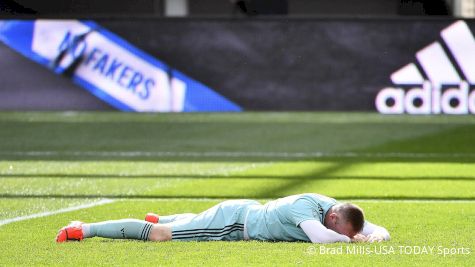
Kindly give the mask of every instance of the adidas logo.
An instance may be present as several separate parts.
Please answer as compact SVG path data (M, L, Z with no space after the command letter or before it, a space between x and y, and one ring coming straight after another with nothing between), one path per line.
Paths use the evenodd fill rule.
M382 89L378 94L375 102L377 110L384 114L401 114L405 113L412 114L475 114L475 88L470 88L475 86L475 39L467 24L463 21L457 21L441 31L442 42L434 42L416 53L416 63L411 63L403 67L390 76L394 86Z

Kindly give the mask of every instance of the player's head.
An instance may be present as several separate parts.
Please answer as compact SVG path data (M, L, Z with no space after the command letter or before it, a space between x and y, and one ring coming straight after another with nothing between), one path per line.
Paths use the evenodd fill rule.
M326 227L336 232L347 236L351 238L362 230L364 223L364 214L361 208L353 204L349 203L340 203L333 206L326 214L324 223Z

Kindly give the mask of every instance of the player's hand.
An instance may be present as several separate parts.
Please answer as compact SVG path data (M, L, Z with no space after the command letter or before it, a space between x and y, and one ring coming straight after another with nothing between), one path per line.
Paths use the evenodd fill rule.
M354 236L351 240L351 242L366 242L368 238L368 237L362 234L358 234Z
M385 240L383 235L379 234L369 234L367 237L367 242L372 243L377 242L381 242Z

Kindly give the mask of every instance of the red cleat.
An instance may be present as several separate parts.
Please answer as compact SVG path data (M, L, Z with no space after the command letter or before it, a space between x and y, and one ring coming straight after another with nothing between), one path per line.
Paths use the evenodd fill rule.
M61 243L61 242L74 241L81 241L83 238L82 226L83 222L75 221L73 221L68 225L60 229L56 237L56 242Z
M157 214L151 213L147 213L147 215L145 217L145 221L150 222L156 224L159 222L159 215Z

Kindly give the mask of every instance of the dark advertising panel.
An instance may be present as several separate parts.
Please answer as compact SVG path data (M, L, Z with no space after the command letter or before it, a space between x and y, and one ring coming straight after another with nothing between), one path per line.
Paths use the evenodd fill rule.
M143 19L98 19L93 22L112 35L124 40L162 64L168 66L205 86L227 101L236 105L241 110L338 110L377 111L387 114L462 114L475 113L475 94L473 90L475 83L475 43L473 35L475 22L470 20L426 19L288 19L281 18L260 19ZM183 88L181 99L187 99L187 88ZM3 68L15 62L2 62ZM199 91L195 91L195 97L199 97ZM32 70L24 69L25 74Z

